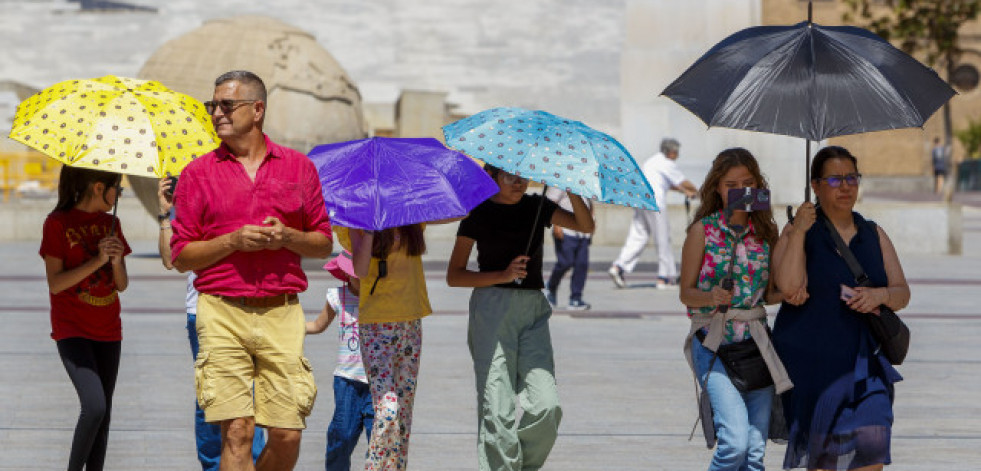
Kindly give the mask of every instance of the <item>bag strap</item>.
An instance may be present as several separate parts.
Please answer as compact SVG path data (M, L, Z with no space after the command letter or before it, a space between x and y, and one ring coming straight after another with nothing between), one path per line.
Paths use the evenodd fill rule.
M705 377L705 381L700 383L696 378L694 378L696 386L696 403L699 408L699 412L693 425L688 441L692 440L701 418L700 392L706 389L708 379L712 372L715 363L718 357L718 353L713 351L713 357L710 363ZM698 389L700 385L702 389Z
M832 222L821 212L821 218L831 234L839 253L845 261L853 275L858 286L867 286L870 280L863 268L842 238Z

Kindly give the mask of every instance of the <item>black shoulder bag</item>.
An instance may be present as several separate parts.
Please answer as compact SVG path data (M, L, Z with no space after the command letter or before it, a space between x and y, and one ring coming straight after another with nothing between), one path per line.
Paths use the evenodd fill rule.
M893 366L902 364L908 352L910 340L910 331L908 327L890 307L880 304L879 315L870 314L864 316L873 336L880 345L880 350ZM831 222L825 215L821 217L830 232L840 254L844 259L856 280L857 286L868 287L870 280L863 268ZM873 231L878 235L875 225L871 224Z

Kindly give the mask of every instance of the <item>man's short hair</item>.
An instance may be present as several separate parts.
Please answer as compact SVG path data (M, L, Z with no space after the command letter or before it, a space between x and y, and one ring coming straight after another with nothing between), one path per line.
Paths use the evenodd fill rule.
M678 152L680 147L680 143L676 139L670 138L666 138L661 141L660 148L661 152L665 154L672 152Z
M244 85L252 91L253 95L248 98L259 100L266 102L267 96L266 88L262 79L252 72L244 70L233 70L220 75L215 81L215 88L229 81L235 81Z

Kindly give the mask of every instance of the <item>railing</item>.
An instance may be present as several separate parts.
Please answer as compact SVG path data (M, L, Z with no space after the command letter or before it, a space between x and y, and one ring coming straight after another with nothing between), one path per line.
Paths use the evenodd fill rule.
M956 187L957 191L976 191L981 190L981 159L973 159L962 162L958 164L958 181Z
M23 152L0 152L0 190L3 194L3 201L7 201L21 190L33 189L44 192L48 191L52 192L56 191L61 164L42 154L31 151ZM29 186L33 182L34 186Z

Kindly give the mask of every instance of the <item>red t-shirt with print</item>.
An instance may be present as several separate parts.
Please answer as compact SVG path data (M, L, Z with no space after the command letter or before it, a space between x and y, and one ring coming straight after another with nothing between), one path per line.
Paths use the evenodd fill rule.
M119 300L114 281L111 263L107 263L77 284L56 294L50 293L52 336L54 340L78 337L99 341L118 341L122 338ZM49 256L62 259L64 271L80 266L90 259L98 256L98 242L109 235L115 218L108 213L100 212L91 213L75 209L65 211L55 211L49 214L44 224L40 254L42 258ZM124 255L131 251L118 225L115 232L124 245Z

